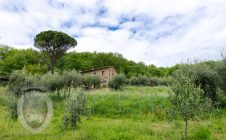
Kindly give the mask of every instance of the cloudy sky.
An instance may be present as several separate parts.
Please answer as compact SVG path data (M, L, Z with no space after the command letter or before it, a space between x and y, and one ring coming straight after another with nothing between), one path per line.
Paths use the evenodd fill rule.
M226 0L0 0L0 43L9 45L18 48L29 48L33 47L33 39L36 34L44 30L53 30L62 31L74 37L78 41L78 45L74 50L80 52L86 51L109 52L117 52L123 54L124 57L137 62L142 61L148 64L154 64L158 66L170 66L185 61L189 58L206 60L211 59L219 59L220 53L226 46Z

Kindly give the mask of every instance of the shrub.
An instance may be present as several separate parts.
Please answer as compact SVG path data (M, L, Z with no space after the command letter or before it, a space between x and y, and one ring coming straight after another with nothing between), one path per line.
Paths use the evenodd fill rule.
M18 118L17 109L17 98L16 97L12 95L12 96L9 97L8 102L8 108L10 113L10 117L13 119L17 119Z
M221 78L220 77L217 73L217 72L210 68L208 65L204 64L195 64L191 65L184 65L177 70L174 74L182 72L187 74L192 80L195 84L196 86L200 86L200 87L204 92L204 96L210 98L212 102L214 106L215 105L218 103L218 90L220 86L221 82Z
M116 90L121 90L122 89L125 84L126 86L127 80L125 76L126 75L119 74L120 75L116 75L108 84L109 88Z
M28 73L35 74L43 74L46 70L43 69L40 65L41 64L35 64L31 65L26 65L25 68Z
M162 78L157 78L157 82L158 86L168 86L168 85L170 82L170 77L160 77Z
M48 90L53 92L56 91L57 91L59 97L59 91L64 87L64 83L62 77L59 73L55 72L53 73L55 74L53 74L49 72L45 74L41 76L41 77L40 81L43 86Z
M223 60L223 61L217 63L218 65L217 64L216 69L219 76L220 74L220 76L222 80L222 82L220 86L223 91L219 95L218 97L220 105L224 107L226 107L226 56Z
M211 139L211 135L209 130L207 129L209 128L199 127L195 132L195 133L192 137L192 139L199 140L210 140Z
M38 76L36 75L33 76L28 74L25 70L18 70L13 72L12 72L9 77L9 79L8 90L16 95L21 95L25 89L28 89L26 88L37 86L38 80Z
M152 86L168 86L171 80L171 77L151 77L149 80L149 85Z
M138 81L137 83L138 79L137 77L133 77L129 79L129 81L130 85L135 86L133 85L138 85Z
M82 81L84 89L89 89L96 88L100 87L100 82L101 84L100 79L99 77L94 75L87 74L83 76Z
M82 83L82 75L78 73L74 70L70 71L64 71L62 74L63 82L66 87L72 87L76 88L80 86Z
M64 71L62 74L62 78L64 86L64 87L68 89L69 95L70 97L70 91L71 87L77 88L77 87L81 86L82 82L82 78L81 74L78 73L74 70L70 71Z
M130 79L130 83L131 85L142 86L148 86L149 84L149 79L144 76L139 75L138 77L133 77Z
M86 105L87 101L85 93L82 91L78 91L80 92L72 95L74 96L72 96L66 100L65 105L65 111L63 119L63 128L70 128L75 129L79 121L80 123L81 121L81 116L84 115L85 115Z
M149 86L158 86L157 78L155 77L153 77L149 79Z

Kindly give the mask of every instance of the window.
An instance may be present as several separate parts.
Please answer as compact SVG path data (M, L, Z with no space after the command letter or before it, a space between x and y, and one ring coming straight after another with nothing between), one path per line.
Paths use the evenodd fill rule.
M102 71L102 77L104 75L104 71Z
M95 75L96 75L96 72L92 73Z

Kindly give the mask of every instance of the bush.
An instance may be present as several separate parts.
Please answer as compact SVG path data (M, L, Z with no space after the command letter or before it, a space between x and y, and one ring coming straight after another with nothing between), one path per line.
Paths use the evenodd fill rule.
M218 65L217 64L216 69L219 76L220 74L220 76L222 80L222 82L220 86L222 90L221 94L219 94L219 97L218 97L220 105L224 107L226 107L226 56L223 60L223 61L217 63Z
M84 115L85 115L86 105L87 101L86 96L84 92L80 91L80 92L75 94L66 100L65 105L65 111L63 119L63 128L70 128L75 129L79 121L80 123L81 121L81 116Z
M195 133L193 137L192 135L192 139L199 140L210 140L211 139L210 130L209 132L208 128L201 127L199 128L195 131Z
M62 77L63 83L65 88L67 88L69 93L68 96L70 96L70 91L71 87L77 88L78 87L82 85L82 75L78 73L74 70L70 71L65 71L62 73Z
M132 77L130 80L130 84L134 86L134 85L137 86L148 86L149 84L149 79L144 76L141 76L141 75L137 77Z
M44 87L46 89L53 92L56 91L57 91L59 97L59 92L64 86L63 78L62 77L59 73L55 72L54 73L53 75L51 72L49 72L41 76L40 83L41 81L40 85L41 83Z
M82 81L84 89L89 89L96 88L100 87L101 81L100 83L100 78L99 77L94 75L87 74L83 76Z
M62 74L63 82L66 87L72 87L76 88L80 86L82 83L82 75L78 73L74 70L70 71L64 71Z
M25 70L19 70L12 72L9 77L9 79L8 90L16 95L20 95L23 94L23 91L28 88L32 87L37 86L38 80L38 76L36 75L33 76L28 74Z
M40 65L41 64L34 64L30 65L26 65L25 68L28 73L35 74L43 74L46 70L43 69Z
M159 78L153 77L149 79L149 86L158 86L158 80L157 79Z
M119 74L120 75L116 75L108 84L109 88L116 90L121 90L122 89L125 84L126 86L127 80L125 76L126 75Z
M149 85L152 86L168 86L171 80L171 77L153 77L149 79Z
M10 116L11 118L16 120L18 118L17 109L17 98L13 96L10 96L8 100L8 106L10 114Z
M161 78L157 78L157 82L158 86L168 86L170 82L171 78L170 80L170 77L163 77Z
M179 72L187 73L187 74L192 80L195 84L196 86L200 86L200 87L204 92L205 94L203 95L207 97L212 100L213 105L216 105L218 102L218 90L222 82L220 77L217 73L217 72L210 68L208 65L204 64L195 64L191 65L184 65L181 67L176 71L175 71L174 75Z

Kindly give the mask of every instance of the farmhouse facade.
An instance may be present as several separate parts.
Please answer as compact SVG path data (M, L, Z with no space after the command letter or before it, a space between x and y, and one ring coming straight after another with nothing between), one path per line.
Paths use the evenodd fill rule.
M110 66L106 66L108 67L105 67L94 69L83 71L80 73L83 75L87 74L96 75L99 77L100 77L101 83L101 85L109 84L108 83L113 77L117 75L117 73L114 67Z

